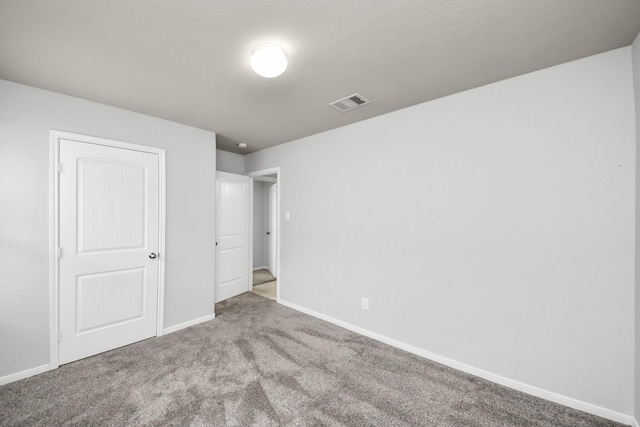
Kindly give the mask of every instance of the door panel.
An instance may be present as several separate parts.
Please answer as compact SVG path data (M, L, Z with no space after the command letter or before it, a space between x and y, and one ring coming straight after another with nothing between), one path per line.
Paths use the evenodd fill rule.
M216 172L216 178L217 244L217 258L216 303L250 290L248 254L249 250L249 191L250 177L222 172Z
M144 315L144 270L138 268L122 271L83 275L78 277L77 296L77 318L76 333L81 334L98 328L117 324L127 321L141 319Z
M115 249L140 248L144 240L145 201L144 186L144 169L127 165L103 161L79 159L78 164L78 235L78 247L80 253L90 251Z
M150 252L158 253L159 241L159 159L156 154L61 139L59 147L62 170L60 177L60 245L62 253L59 265L60 278L59 298L59 328L62 337L59 347L59 362L62 364L154 336L157 332L158 261L149 257Z
M234 281L243 279L246 267L243 263L244 259L244 248L240 247L234 248L220 250L219 255L219 261L224 267L220 272L219 278L221 283L227 284Z

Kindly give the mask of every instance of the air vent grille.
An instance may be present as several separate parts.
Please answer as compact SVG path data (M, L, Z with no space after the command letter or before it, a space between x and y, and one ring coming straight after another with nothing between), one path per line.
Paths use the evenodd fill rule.
M370 101L363 96L357 93L354 94L333 102L328 105L342 112L346 112L370 103Z

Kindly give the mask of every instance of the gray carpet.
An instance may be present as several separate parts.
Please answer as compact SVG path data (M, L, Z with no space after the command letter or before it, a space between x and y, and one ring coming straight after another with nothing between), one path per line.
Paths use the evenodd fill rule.
M104 425L115 426L147 425L209 426L317 426L324 425L381 426L613 426L618 424L520 393L429 361L292 310L252 293L246 293L217 305L217 319L162 337L148 340L63 366L56 370L0 387L0 426Z
M266 269L261 269L253 272L253 286L255 286L276 280L276 278L272 275L270 271Z

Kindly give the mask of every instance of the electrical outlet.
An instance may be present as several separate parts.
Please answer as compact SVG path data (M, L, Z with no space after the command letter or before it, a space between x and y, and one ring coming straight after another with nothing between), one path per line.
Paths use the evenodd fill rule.
M368 298L363 298L365 297L361 298L361 308L365 310L368 310L369 308L369 302Z

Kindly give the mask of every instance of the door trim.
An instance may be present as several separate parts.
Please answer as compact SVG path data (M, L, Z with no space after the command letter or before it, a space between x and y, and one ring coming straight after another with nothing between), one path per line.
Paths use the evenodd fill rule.
M59 368L59 345L57 337L59 326L59 260L58 256L59 240L59 173L58 169L60 161L59 156L60 139L69 139L77 142L139 151L158 155L159 177L159 241L158 274L158 291L156 329L156 336L163 336L165 283L165 238L166 194L165 150L160 148L83 135L55 130L50 130L50 204L49 208L50 226L50 275L49 286L50 330L50 347L49 370Z
M276 181L277 185L276 190L276 212L277 216L276 223L277 228L276 233L276 252L277 256L276 263L276 269L278 274L276 288L276 302L280 303L281 300L280 293L282 283L281 254L281 184L282 182L281 167L274 167L251 172L245 174L252 178L259 178L267 175L276 174ZM253 236L253 223L251 222L250 236ZM249 264L249 268L252 270L253 261L251 257ZM251 250L253 244L251 242ZM251 202L254 200L251 197Z

